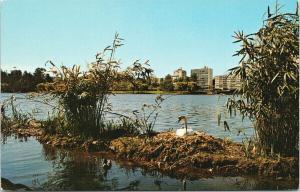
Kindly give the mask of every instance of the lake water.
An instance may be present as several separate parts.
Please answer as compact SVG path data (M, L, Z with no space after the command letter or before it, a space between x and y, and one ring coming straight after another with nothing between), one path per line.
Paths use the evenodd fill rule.
M37 190L183 190L182 180L162 175L156 172L147 172L143 169L126 165L124 162L117 162L113 161L111 169L105 171L102 166L103 157L96 153L91 153L58 149L46 145L42 145L32 137L26 139L10 137L2 138L1 151L1 176L6 178L15 183L21 183L31 187ZM228 137L235 141L240 142L245 135L237 135L237 130L241 128L247 136L253 135L252 123L248 120L241 121L239 114L230 118L224 105L228 97L227 96L185 95L172 96L163 103L155 129L159 131L179 128L181 126L177 122L177 117L185 114L188 118L188 126L195 130L200 130L221 138ZM296 189L298 186L298 179L283 179L277 180L272 178L252 177L216 177L212 178L204 178L192 181L187 181L186 190L244 190L267 189ZM155 95L137 95L126 94L122 95L117 95L110 98L114 112L131 115L133 110L140 109L143 104L150 104L154 102ZM31 112L34 108L36 117L42 119L46 118L48 113L52 109L42 104L29 102L25 100L19 100L19 110ZM217 113L222 112L222 120L227 120L232 132L224 131L223 125L217 126ZM10 96L10 94L1 94L2 101ZM17 97L23 97L25 94L17 94ZM49 103L55 103L55 100L50 100ZM113 116L108 116L108 118L113 118Z
M207 132L209 134L222 138L227 137L237 142L241 142L243 138L252 136L253 134L252 122L246 118L243 121L238 111L230 117L225 105L229 96L215 95L173 95L171 96L163 96L168 98L162 103L162 107L159 111L159 115L155 126L155 130L162 131L171 129L175 130L183 125L178 123L178 116L185 115L188 119L188 126L195 130ZM157 95L147 94L120 94L110 97L110 102L112 105L112 111L129 116L133 116L132 111L135 110L140 110L143 104L154 104L154 100ZM33 102L23 99L16 100L19 104L18 108L24 112L32 112L33 109L37 118L43 119L47 118L49 112L51 112L51 107L40 103ZM225 120L228 122L231 132L224 130L223 121ZM1 100L9 98L12 94L1 94ZM217 116L221 112L221 125L218 127ZM25 94L17 94L16 98L24 98ZM55 99L47 102L50 104L55 104ZM110 118L116 118L116 116L110 115L106 115ZM242 134L237 134L240 130Z

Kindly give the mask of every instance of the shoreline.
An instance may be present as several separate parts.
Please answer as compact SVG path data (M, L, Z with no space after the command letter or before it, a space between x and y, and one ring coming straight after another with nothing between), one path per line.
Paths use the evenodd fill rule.
M149 94L166 95L210 95L234 95L231 93L226 92L214 93L197 92L179 91L112 91L109 93L113 94L117 94L115 95L121 94L119 95L126 94L131 94L136 95L145 94ZM5 94L22 94L39 93L43 93L41 92L2 92Z
M143 168L148 171L158 171L166 175L180 179L192 179L206 178L216 176L247 176L254 175L276 177L299 177L299 166L297 157L261 157L253 155L247 158L242 151L242 144L216 138L203 132L195 132L194 134L181 137L177 137L174 132L161 132L150 138L141 135L137 136L123 136L112 140L96 139L84 139L77 136L49 135L45 135L38 122L31 121L27 127L20 127L15 124L11 126L10 130L2 131L2 134L11 135L15 135L19 137L28 137L33 136L41 143L55 147L73 150L80 150L98 153L108 157L113 160L127 162L132 165Z

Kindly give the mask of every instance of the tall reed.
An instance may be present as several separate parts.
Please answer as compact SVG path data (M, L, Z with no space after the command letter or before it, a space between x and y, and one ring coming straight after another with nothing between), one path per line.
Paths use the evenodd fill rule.
M241 57L238 67L231 69L231 75L238 75L241 77L242 87L235 93L241 96L241 99L234 99L229 100L228 105L229 111L234 108L239 109L242 115L250 117L254 122L254 126L258 142L262 151L266 154L280 153L287 155L297 155L299 151L299 146L298 142L299 138L299 27L298 4L296 13L280 13L278 8L273 14L268 7L268 18L264 21L264 25L257 33L246 35L242 32L235 33L236 42L241 43L241 49L237 51L235 55Z

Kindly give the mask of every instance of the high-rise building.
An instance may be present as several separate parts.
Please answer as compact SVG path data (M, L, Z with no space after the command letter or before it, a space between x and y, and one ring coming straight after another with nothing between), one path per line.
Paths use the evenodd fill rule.
M227 88L227 79L225 75L221 75L219 76L215 76L215 86L214 88L219 90L223 90Z
M177 80L181 78L182 79L186 79L186 71L184 70L180 67L180 68L174 71L172 77L173 80Z
M192 69L191 71L191 75L192 77L194 73L197 77L197 85L204 89L211 89L212 87L213 73L213 69L209 68L206 65L204 68L198 69Z
M215 79L215 85L214 89L221 90L235 90L240 88L241 86L241 81L239 76L227 75L219 75L221 76L217 76L213 79Z
M239 76L236 76L231 75L227 76L227 89L230 90L235 90L240 88L241 86L241 80Z

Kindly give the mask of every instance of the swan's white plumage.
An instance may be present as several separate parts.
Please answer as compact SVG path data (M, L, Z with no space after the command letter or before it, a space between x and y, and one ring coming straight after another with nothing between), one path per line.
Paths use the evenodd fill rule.
M187 129L183 128L179 128L181 129L177 129L176 132L176 136L181 136L188 135L193 133L193 130L190 128Z

